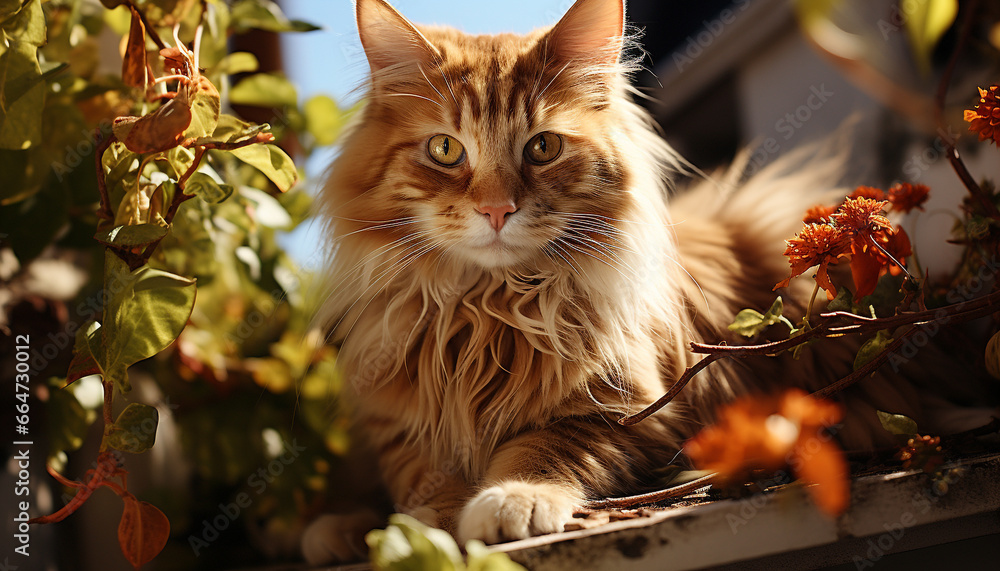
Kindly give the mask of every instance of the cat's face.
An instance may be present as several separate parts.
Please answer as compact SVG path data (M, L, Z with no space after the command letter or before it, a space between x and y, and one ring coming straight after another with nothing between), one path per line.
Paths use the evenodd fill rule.
M525 36L469 36L447 29L416 29L381 0L358 0L360 34L373 70L373 87L363 123L349 145L368 152L368 160L353 166L364 179L358 201L364 206L362 219L400 221L387 233L406 236L414 243L486 268L516 265L546 258L570 261L584 255L595 257L612 255L608 241L615 238L615 222L627 207L627 157L620 155L621 133L616 130L615 96L623 17L621 0L581 0L552 30Z

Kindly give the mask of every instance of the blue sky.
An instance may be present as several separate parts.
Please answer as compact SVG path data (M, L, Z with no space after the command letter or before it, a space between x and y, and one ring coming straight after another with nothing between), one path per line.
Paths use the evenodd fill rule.
M301 95L306 96L317 93L327 93L339 101L351 102L351 90L363 80L367 67L355 26L353 3L349 0L285 0L282 4L287 16L323 26L324 30L303 34L285 34L285 52L289 74L300 87ZM449 25L470 33L527 32L542 26L555 23L572 4L573 0L393 0L392 4L406 17L415 23Z
M353 3L349 0L285 0L281 5L290 18L304 20L323 27L320 31L298 34L285 34L283 39L287 73L299 88L299 95L302 100L319 93L329 94L345 108L357 100L360 94L356 88L364 81L368 68L355 25ZM508 32L524 33L556 22L572 4L573 0L394 0L392 4L406 17L415 23L449 25L470 33L480 34ZM308 269L316 268L320 258L315 256L317 244L321 242L316 226L306 223L292 233L279 238L293 259ZM329 152L318 154L306 167L312 182L318 183L333 154Z

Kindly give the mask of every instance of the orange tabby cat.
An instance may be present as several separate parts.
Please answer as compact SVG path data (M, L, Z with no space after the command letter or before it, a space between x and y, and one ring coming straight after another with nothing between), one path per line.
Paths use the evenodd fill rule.
M653 129L648 114L632 102L626 75L638 64L623 58L624 0L578 0L554 27L527 35L470 36L450 29L414 26L383 0L356 0L358 26L372 72L366 107L335 163L321 202L335 247L327 278L334 287L321 315L341 345L338 359L353 394L356 422L378 455L380 470L397 509L466 538L495 542L560 531L583 500L627 492L671 460L684 439L709 420L716 404L748 390L785 383L817 388L850 371L804 360L791 366L775 359L736 364L721 362L700 374L673 403L640 424L625 429L614 421L655 401L693 360L687 342L734 340L726 327L739 308L770 306L773 285L788 274L782 240L797 232L805 208L828 197L842 164L799 156L769 168L738 188L734 181L706 185L667 204L666 175L681 163ZM866 380L855 393L840 438L850 447L873 445L876 407L920 417L919 403L896 379ZM825 358L850 364L851 349L824 349Z

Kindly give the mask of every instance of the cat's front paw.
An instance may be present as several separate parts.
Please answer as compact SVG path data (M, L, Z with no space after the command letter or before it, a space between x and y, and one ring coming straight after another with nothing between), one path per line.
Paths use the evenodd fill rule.
M478 539L490 544L561 531L566 523L571 520L575 506L579 503L579 499L565 488L553 484L514 482L509 482L485 489L466 504L460 515L458 529L458 538L463 543L471 539Z

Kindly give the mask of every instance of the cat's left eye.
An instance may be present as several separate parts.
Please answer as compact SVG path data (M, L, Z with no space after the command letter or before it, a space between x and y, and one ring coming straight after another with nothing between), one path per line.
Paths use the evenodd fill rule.
M526 145L524 151L526 156L532 163L539 164L543 164L548 163L554 160L561 154L563 146L562 138L557 134L550 132L543 132L533 136Z
M427 145L427 151L429 155L434 161L443 166L450 167L456 166L463 162L466 156L464 146L457 140L449 135L439 134L430 138Z

